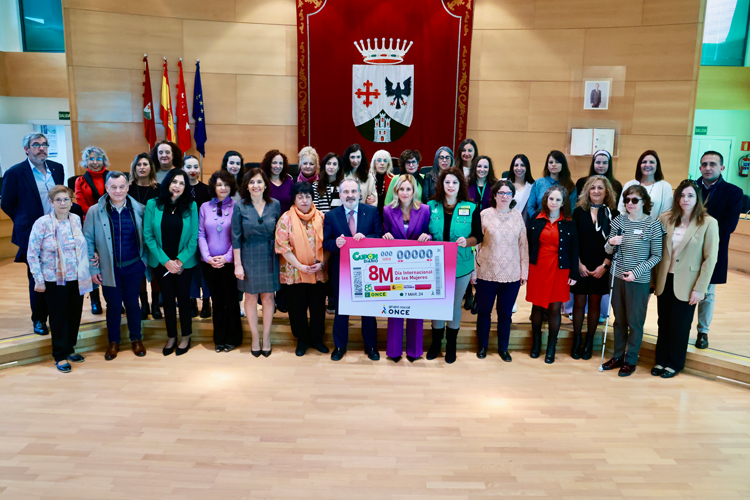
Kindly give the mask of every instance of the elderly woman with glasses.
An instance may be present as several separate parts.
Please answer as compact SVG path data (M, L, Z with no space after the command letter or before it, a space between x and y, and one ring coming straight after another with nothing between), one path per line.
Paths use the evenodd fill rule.
M383 212L386 196L393 178L393 167L390 154L385 150L377 150L373 156L370 167L370 173L375 179L375 193L369 196L365 201L368 204L377 206L382 221Z
M70 213L72 202L72 194L67 187L58 185L49 190L49 198L53 206L53 212L38 219L33 225L29 239L27 257L30 272L34 279L36 292L44 294L49 310L53 356L58 370L65 373L70 372L71 367L68 361L83 362L84 358L75 352L83 304L83 295L92 290L92 284L87 242L82 230L81 219L76 215Z
M622 377L630 376L635 370L643 335L643 330L650 291L651 271L662 259L663 237L666 233L661 222L651 217L652 202L646 188L636 184L625 188L622 196L627 212L619 215L612 221L609 236L605 248L608 254L614 254L614 280L611 301L615 316L614 327L614 337L615 345L613 357L602 366L605 371L620 367L618 375Z
M444 171L455 166L455 162L452 150L448 147L442 146L436 151L432 168L425 176L423 190L423 198L427 200L431 200L435 194L439 175ZM462 176L463 178L463 170L460 170Z

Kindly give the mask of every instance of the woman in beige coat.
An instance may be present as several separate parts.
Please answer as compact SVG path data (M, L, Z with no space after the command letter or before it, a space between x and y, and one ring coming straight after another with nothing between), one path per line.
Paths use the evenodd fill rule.
M674 194L672 209L658 216L667 232L664 238L663 255L656 272L656 294L658 298L658 337L655 356L656 363L651 372L654 377L671 378L684 368L689 336L696 306L704 297L716 263L719 245L718 222L706 213L700 190L693 181L685 180L679 185Z

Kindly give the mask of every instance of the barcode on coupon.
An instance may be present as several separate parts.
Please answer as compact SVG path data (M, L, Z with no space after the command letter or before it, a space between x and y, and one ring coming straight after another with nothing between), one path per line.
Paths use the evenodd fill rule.
M354 286L354 297L363 297L363 287L362 268L353 268Z
M437 295L441 295L442 291L442 283L443 279L442 272L441 260L439 256L436 256L434 260L435 264L435 290Z

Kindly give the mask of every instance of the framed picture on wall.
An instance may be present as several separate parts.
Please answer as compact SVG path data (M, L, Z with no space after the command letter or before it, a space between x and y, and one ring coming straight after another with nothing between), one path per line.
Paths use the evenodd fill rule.
M597 80L588 80L584 82L584 110L607 110L609 106L609 102L611 94L611 79L599 79Z

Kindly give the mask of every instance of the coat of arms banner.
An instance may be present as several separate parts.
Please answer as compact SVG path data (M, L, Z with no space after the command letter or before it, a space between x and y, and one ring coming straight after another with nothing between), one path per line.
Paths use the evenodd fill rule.
M377 149L386 149L395 157L405 149L419 149L423 155L422 165L431 165L433 153L441 146L456 147L466 136L468 94L474 0L381 0L377 2L354 2L350 0L297 0L298 80L298 147L314 146L321 156L329 152L342 153L351 143L359 143L370 158Z

